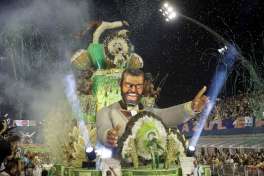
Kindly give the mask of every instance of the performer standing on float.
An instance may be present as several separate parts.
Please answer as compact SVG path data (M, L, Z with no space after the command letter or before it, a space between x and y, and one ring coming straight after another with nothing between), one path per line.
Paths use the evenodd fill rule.
M132 116L136 115L140 111L146 110L140 102L144 89L144 72L139 69L135 69L127 68L122 74L120 85L122 97L122 100L111 105L103 108L97 112L96 119L97 139L103 144L108 147L117 147L118 138L122 136L126 128L126 125ZM208 97L204 95L206 89L205 85L198 93L192 101L178 105L167 108L162 109L154 108L150 109L153 113L159 116L163 121L167 127L175 127L179 124L185 122L194 117L194 115L202 111L208 101Z

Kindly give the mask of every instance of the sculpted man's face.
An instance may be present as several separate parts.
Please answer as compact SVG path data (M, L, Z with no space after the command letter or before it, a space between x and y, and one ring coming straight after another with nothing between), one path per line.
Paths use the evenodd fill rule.
M138 104L141 98L143 92L144 82L144 77L143 75L135 76L129 74L125 74L124 77L124 78L121 84L121 89L122 97L126 104L129 105L133 105L133 106Z

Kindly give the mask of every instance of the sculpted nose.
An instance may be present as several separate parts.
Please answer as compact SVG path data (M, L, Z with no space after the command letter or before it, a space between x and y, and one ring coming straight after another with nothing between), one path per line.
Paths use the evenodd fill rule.
M134 85L131 86L131 91L134 92L136 92L136 86Z

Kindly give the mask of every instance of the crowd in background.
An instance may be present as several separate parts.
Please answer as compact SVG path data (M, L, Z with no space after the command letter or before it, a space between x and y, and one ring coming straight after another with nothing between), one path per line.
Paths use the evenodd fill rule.
M250 97L245 95L239 95L235 97L229 97L222 99L218 99L212 113L211 114L209 118L211 120L226 119L230 119L234 120L240 117L253 116L253 111L250 102Z
M43 175L44 176L48 175L48 170L51 165L48 165L50 162L48 153L41 153L26 151L25 152L21 146L20 148L20 137L16 135L12 135L7 138L4 138L0 137L0 176L39 176Z
M216 148L202 148L198 155L197 156L198 163L204 165L210 165L213 175L243 175L247 173L249 174L247 175L256 175L260 174L260 173L264 175L264 149L259 151L254 151L253 149L249 150L246 150L242 151L242 149L232 149L234 150L226 149L222 149L220 150Z

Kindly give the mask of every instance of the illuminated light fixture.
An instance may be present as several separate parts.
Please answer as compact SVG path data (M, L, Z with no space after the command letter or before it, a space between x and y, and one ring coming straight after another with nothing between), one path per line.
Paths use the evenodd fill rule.
M95 160L96 159L96 155L95 150L91 147L87 147L86 150L86 155L88 160L91 161Z
M171 19L175 18L176 17L176 13L175 12L171 12L173 13L169 14L168 18Z
M189 157L193 157L195 154L195 147L192 145L191 145L189 146L188 147L186 152L186 156Z
M82 168L93 169L97 168L96 167L96 160L95 162L96 157L96 153L93 147L90 146L85 149L85 150L87 161L83 161L82 164Z
M190 145L188 148L190 151L195 151L195 147Z
M168 7L167 11L168 9L168 12L172 12L173 10L173 8L172 7Z
M86 149L86 153L89 153L93 151L93 148L91 147L87 147Z
M176 8L167 2L164 2L164 4L162 4L160 9L159 10L164 17L165 21L169 22L175 19L176 18L180 17L185 19L197 25L205 30L214 36L219 41L223 43L223 44L228 46L229 42L223 37L219 34L204 24L203 24L200 22L179 12ZM227 47L224 48L227 49Z
M173 7L168 3L167 2L163 4L163 6L159 10L165 18L165 21L169 22L170 21L176 18L177 16L177 14Z
M227 46L223 46L225 47L218 49L218 51L221 55L222 54L227 50Z

